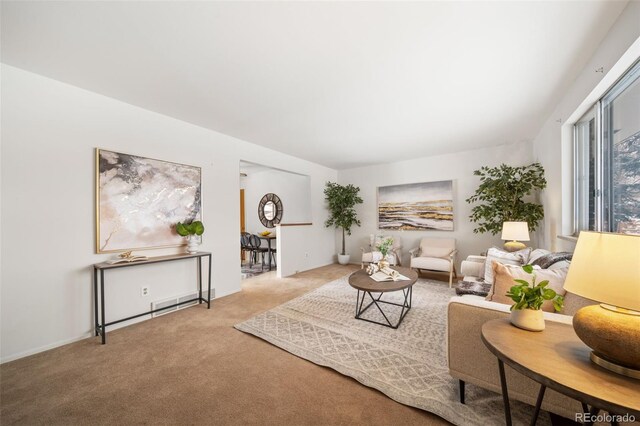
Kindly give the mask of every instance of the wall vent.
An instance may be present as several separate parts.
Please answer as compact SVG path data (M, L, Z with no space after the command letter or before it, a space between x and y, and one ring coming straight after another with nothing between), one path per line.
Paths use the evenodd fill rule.
M179 303L192 299L196 298L198 294L197 292L192 292L180 296L176 296L169 298L155 301L151 302L151 310L159 309ZM167 314L175 311L193 306L198 304L197 300L192 302L183 304L179 306L175 306L161 310L152 314L152 317L155 317ZM211 296L210 300L213 300L215 297L215 289L211 288ZM203 293L203 296L206 300L207 292L206 289Z

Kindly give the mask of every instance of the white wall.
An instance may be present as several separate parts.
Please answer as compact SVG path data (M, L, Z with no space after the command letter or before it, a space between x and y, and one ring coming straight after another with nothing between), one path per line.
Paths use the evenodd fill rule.
M98 147L203 167L203 221L210 232L205 233L202 250L214 253L213 286L220 297L240 290L239 239L239 160L243 159L310 176L311 189L310 194L313 225L309 230L315 244L309 246L309 268L331 263L335 244L334 233L322 226L327 214L324 204L323 188L326 181L338 179L336 171L96 94L15 68L2 65L2 172L1 313L1 360L6 361L89 336L92 328L92 282L90 266L111 256L94 254L94 148ZM107 298L110 302L108 319L145 310L151 300L183 292L195 283L195 268L188 262L174 262L169 264L142 266L108 273ZM151 296L143 299L140 294L140 283L150 284Z
M308 176L276 170L267 170L254 173L249 173L247 177L241 177L241 186L245 191L245 209L246 231L252 233L262 232L266 229L259 220L258 213L258 205L263 196L268 193L274 193L281 199L283 206L283 215L281 223L307 223L312 222L310 180Z
M365 202L356 208L362 225L352 229L352 235L347 237L347 250L351 255L351 263L360 263L360 247L365 247L369 240L369 235L377 233L377 187L391 185L432 181L453 180L454 196L454 231L389 231L385 230L385 234L401 238L403 246L403 265L409 265L409 250L418 246L421 237L456 238L459 252L457 260L458 270L460 262L470 254L479 254L494 245L502 245L500 238L489 234L473 234L474 224L468 220L472 206L464 201L473 194L480 183L479 178L473 175L473 171L483 166L495 166L505 163L516 166L531 163L532 154L530 143L523 142L445 155L419 158L411 160L339 171L338 176L340 184L353 184L360 187L360 194ZM336 252L341 248L341 240L336 232Z
M278 237L276 241L277 255L277 277L280 278L286 277L308 269L312 263L311 253L311 249L313 242L312 228L308 225L300 224L294 225L287 224L276 226Z
M566 235L572 233L572 125L615 81L634 60L638 58L638 40L640 36L640 2L632 1L627 6L572 85L567 89L554 111L545 123L533 142L534 158L545 166L548 187L540 196L545 208L545 218L539 237L538 245L553 250L573 250L574 243L558 239L556 235ZM602 67L604 72L595 72Z

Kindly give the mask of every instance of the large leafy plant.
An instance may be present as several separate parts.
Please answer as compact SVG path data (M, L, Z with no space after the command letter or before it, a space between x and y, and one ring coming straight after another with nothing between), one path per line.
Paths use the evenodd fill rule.
M190 223L177 223L175 227L178 234L184 237L191 235L197 235L199 236L203 234L205 229L203 223L200 221L194 221Z
M547 288L549 281L547 280L542 281L536 285L536 276L531 265L523 265L523 270L532 276L532 284L522 279L514 279L518 284L510 288L506 295L512 299L515 303L511 306L510 310L520 310L525 309L540 310L544 302L549 300L553 301L554 309L559 312L562 308L564 303L564 297L559 295L552 289Z
M326 220L325 225L327 228L333 226L337 228L342 228L342 249L341 254L345 256L345 233L351 236L351 228L355 225L360 226L360 222L357 217L355 206L363 202L362 198L358 196L360 188L356 187L351 184L344 186L334 182L327 182L324 192L328 206L330 217Z
M530 231L534 231L544 216L543 206L534 202L528 202L523 199L545 188L547 184L544 174L544 167L537 162L530 165L515 167L504 164L497 167L483 167L473 172L475 176L480 176L481 183L474 195L467 199L466 203L479 203L472 208L471 221L478 224L473 233L485 233L490 232L495 235L501 232L503 221L527 221Z

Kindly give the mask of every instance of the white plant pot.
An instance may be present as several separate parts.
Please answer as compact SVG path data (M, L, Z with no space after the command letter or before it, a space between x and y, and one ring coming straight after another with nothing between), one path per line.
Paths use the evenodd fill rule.
M200 239L197 235L191 235L187 237L187 252L192 254L198 252L198 250L200 243Z
M339 264L344 265L348 264L350 259L350 255L349 254L341 255L343 254L338 254L338 260Z
M521 310L512 310L511 313L510 320L512 324L519 328L530 331L541 331L545 329L545 324L542 310L523 309Z

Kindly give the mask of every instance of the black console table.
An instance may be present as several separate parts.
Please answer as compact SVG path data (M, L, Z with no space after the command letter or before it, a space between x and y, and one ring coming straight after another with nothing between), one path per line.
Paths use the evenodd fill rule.
M124 263L113 264L106 262L98 263L93 265L94 277L93 281L94 287L94 300L95 336L101 335L102 340L102 344L106 344L106 327L181 305L198 301L199 304L203 303L207 303L207 309L210 309L212 260L211 253L207 252L198 252L191 254L184 254L152 257L146 260ZM104 277L105 270L115 269L143 265L181 260L196 259L198 283L198 297L168 306L113 321L106 323L105 316ZM203 299L202 278L202 257L208 257L208 282L207 299ZM100 310L97 309L100 302Z

